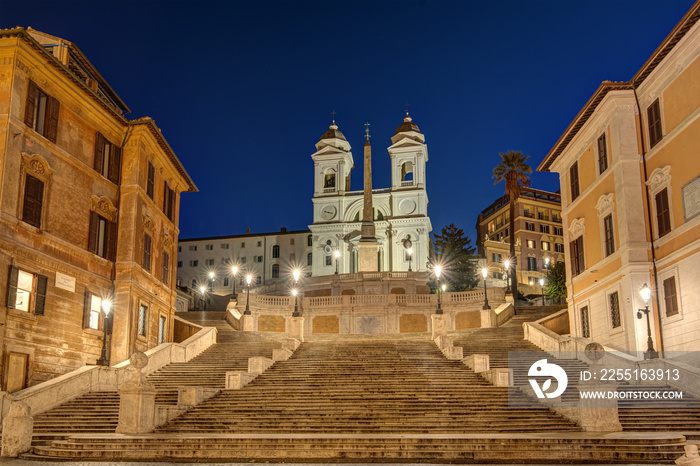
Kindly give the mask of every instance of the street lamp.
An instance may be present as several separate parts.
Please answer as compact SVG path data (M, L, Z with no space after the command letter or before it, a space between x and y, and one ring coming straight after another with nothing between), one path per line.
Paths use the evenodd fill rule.
M210 291L213 291L213 283L215 276L214 272L212 271L210 272L209 273L209 287Z
M105 366L109 366L109 361L106 356L107 352L106 344L107 336L107 320L109 316L111 309L111 302L103 299L101 304L102 310L104 314L103 325L103 341L100 358L96 362L97 365Z
M412 270L411 263L412 265L412 255L413 251L412 248L408 248L406 252L407 252L408 256L409 264L408 271L411 272Z
M539 281L540 286L541 286L542 304L543 306L547 304L545 302L544 289L543 290L544 283L544 278L540 278Z
M249 308L249 300L250 286L253 278L251 274L246 275L247 289L247 294L246 307L244 313L244 315L251 315L251 312Z
M334 253L335 261L336 263L336 267L335 274L338 274L338 263L340 256L341 255L339 250L336 250Z
M202 306L201 310L204 311L206 310L206 304L205 297L206 287L204 286L200 286L200 297L202 305Z
M637 310L637 316L640 320L642 318L642 314L646 314L647 330L648 336L648 340L647 342L648 346L647 350L644 355L644 359L654 359L658 358L658 352L654 350L650 327L650 319L649 315L650 311L649 307L649 303L651 296L651 289L645 282L640 291L641 296L645 304L645 308Z
M444 313L441 307L440 292L439 280L441 275L442 267L438 265L434 267L434 272L438 283L437 304L437 308L435 313L440 315Z
M488 274L488 272L487 268L482 268L481 271L482 276L484 280L484 285L485 299L484 306L481 308L484 310L490 310L491 308L488 302L487 295L486 278Z
M292 315L292 317L299 317L300 315L298 308L298 302L297 297L298 293L297 289L293 289L292 292L292 293L294 297L294 311Z
M233 289L232 298L235 299L236 299L236 289L235 291L236 285L236 277L238 270L239 269L235 266L232 266L231 271L232 271L233 281Z
M510 292L509 272L510 270L510 262L511 261L507 260L504 262L504 266L506 271L506 294Z

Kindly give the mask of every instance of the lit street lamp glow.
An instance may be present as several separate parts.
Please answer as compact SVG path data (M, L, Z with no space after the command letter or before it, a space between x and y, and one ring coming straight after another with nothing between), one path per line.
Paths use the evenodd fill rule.
M103 299L101 303L101 307L104 314L103 325L103 341L100 358L96 362L97 365L106 366L110 365L109 361L107 358L106 339L107 341L107 320L109 316L111 309L111 303L109 300Z
M249 301L250 287L252 280L252 274L248 274L246 277L247 287L247 294L246 307L244 313L244 315L251 315L251 312L249 306Z
M640 294L645 304L645 308L637 310L637 317L641 320L644 313L646 315L647 331L648 336L647 345L647 350L644 355L644 359L654 359L658 358L658 352L654 349L650 326L650 319L649 315L650 311L649 306L649 302L651 298L651 290L649 286L645 282L640 290Z
M484 284L484 299L485 297L484 305L482 308L483 310L487 310L491 309L490 304L489 306L487 295L486 278L488 274L488 269L484 267L484 268L481 269L481 273L483 278Z

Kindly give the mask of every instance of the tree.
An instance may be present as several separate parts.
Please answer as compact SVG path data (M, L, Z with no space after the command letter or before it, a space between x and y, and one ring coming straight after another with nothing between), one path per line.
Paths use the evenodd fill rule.
M440 279L440 284L447 284L450 291L462 291L473 289L478 283L475 267L475 247L471 245L471 239L465 237L462 229L457 228L454 223L442 228L441 234L435 234L431 244L429 259L429 267L432 268L437 265L441 266L443 270ZM437 284L434 279L428 284L435 290Z
M567 296L565 263L561 261L556 263L548 270L547 279L547 286L545 289L546 295L554 301Z
M494 168L492 178L496 179L493 184L497 184L501 181L505 181L505 192L509 199L510 216L509 235L511 266L510 275L512 296L517 297L517 279L515 259L517 257L515 253L515 202L519 197L522 187L526 187L530 185L529 174L533 173L531 168L526 162L529 157L524 155L519 151L511 151L505 153L499 153L501 160L499 164Z

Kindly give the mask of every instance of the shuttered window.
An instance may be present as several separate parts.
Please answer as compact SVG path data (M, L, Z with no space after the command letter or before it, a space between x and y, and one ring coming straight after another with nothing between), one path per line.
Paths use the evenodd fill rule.
M570 169L570 178L571 200L572 202L580 195L579 178L577 162L574 162Z
M662 237L671 231L670 213L667 188L665 188L655 196L658 233L659 237Z
M147 326L147 321L148 307L144 304L140 304L139 308L138 323L138 335L142 336L146 336Z
M152 163L148 162L148 171L147 176L146 191L149 198L154 199L154 195L155 173L155 169Z
M121 149L107 140L99 131L96 136L96 140L94 162L94 169L115 184L120 184L121 156Z
M22 311L39 315L44 315L45 309L48 284L48 278L42 275L30 273L15 266L10 266L8 281L6 304L8 308L16 309Z
M83 327L97 330L101 328L102 324L100 316L101 312L102 298L99 296L92 293L88 290L85 291L84 306Z
M662 132L660 110L659 100L657 99L647 110L648 115L649 137L650 143L650 147L654 147L662 138Z
M580 236L574 240L570 242L570 247L571 269L572 276L575 276L581 273L585 270L584 254L583 245L583 236Z
M151 272L152 241L150 235L144 233L143 249L142 262L142 266L146 271Z
M675 276L673 276L663 281L664 296L666 316L668 317L676 315L679 313L677 298L677 293L675 280Z
M109 260L113 262L116 258L117 226L115 222L111 222L93 211L90 214L88 249L92 253Z
M57 138L58 124L60 105L59 101L47 94L37 86L35 82L29 80L28 93L25 108L25 124L47 139L55 143Z
M605 133L599 137L598 142L598 163L599 173L601 174L606 171L608 166L607 155L606 138Z
M170 260L169 253L165 251L164 250L162 257L162 268L161 281L166 285L168 285L169 281L169 272Z
M613 226L612 215L607 215L604 219L605 249L606 257L614 253L615 249L614 238Z
M169 186L166 181L164 184L164 194L163 211L170 221L174 221L175 197L175 193Z
M25 185L23 201L22 216L23 221L37 228L41 228L41 218L43 202L44 186L44 182L36 178L31 175L27 174L25 180Z

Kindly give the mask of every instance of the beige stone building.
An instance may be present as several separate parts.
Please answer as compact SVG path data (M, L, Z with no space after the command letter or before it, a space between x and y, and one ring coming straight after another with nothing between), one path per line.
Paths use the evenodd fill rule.
M564 260L564 243L561 212L561 198L559 194L524 187L520 197L516 200L515 213L516 270L519 291L526 295L531 293L538 294L542 291L538 280L547 275L547 267ZM478 254L487 260L490 272L487 282L488 286L506 287L506 277L503 262L510 257L510 213L508 196L503 196L480 213L476 225Z
M634 76L627 82L604 81L585 105L539 166L539 171L554 171L560 174L566 249L569 320L572 333L623 351L645 351L647 347L647 324L645 318L637 319L637 311L646 308L639 291L646 282L652 289L650 302L653 343L656 350L677 351L700 350L700 199L700 164L698 160L700 135L700 3L696 3Z
M11 393L91 363L100 357L105 317L101 310L103 300L112 302L107 328L112 327L110 354L112 363L123 361L135 350L145 350L172 339L175 302L175 264L178 230L179 193L197 189L151 118L126 119L127 107L75 45L63 39L30 29L17 28L0 31L0 226L0 304L1 389Z

